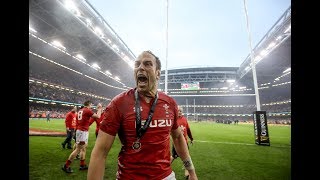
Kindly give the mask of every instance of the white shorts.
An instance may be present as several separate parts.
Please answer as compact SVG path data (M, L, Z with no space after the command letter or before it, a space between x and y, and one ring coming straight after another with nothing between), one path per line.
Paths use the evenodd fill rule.
M170 175L164 178L163 180L176 180L174 171L172 171Z
M176 180L175 175L175 174L172 170L171 174L163 179L161 180ZM117 177L116 180L118 180ZM118 172L117 173L118 175Z
M87 131L77 130L76 133L76 143L79 144L81 140L82 141L84 141L87 145L88 143L89 132Z

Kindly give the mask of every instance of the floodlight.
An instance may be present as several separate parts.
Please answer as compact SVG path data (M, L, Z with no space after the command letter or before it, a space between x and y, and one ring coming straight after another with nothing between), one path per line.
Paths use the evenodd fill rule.
M129 66L132 68L134 68L134 62L132 61L128 61Z
M82 60L86 61L86 60L81 54L77 54L76 57Z
M266 50L262 50L260 53L261 56L263 56L267 55L267 51Z
M236 81L233 79L228 79L227 82L230 83L234 83Z
M275 42L271 42L267 48L268 49L270 49L276 45L276 43Z
M286 33L291 30L291 23L286 30L283 32Z
M99 65L97 63L93 63L92 66L93 68L100 69Z
M102 31L99 27L95 27L94 30L99 36L103 36L103 32Z
M282 39L282 36L281 35L276 38L277 41Z
M290 67L288 68L284 71L282 72L284 73L291 72L291 68Z
M112 75L107 69L106 74L107 74L111 76Z
M29 30L33 32L37 33L37 32L34 28L30 27L29 26Z
M66 47L65 47L58 41L55 40L51 43L54 45L58 47L60 47L64 49L65 51Z
M92 21L90 19L86 18L86 21L87 25L92 26Z

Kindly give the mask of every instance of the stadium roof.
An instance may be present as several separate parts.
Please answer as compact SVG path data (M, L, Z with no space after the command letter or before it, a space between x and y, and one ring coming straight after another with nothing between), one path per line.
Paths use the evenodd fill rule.
M290 36L287 40L282 43L282 44L269 54L257 64L256 65L256 72L258 85L267 83L272 82L274 82L276 78L280 77L285 74L284 71L291 67L291 38ZM243 76L239 81L246 83L250 86L253 87L253 74L251 69L250 71ZM291 76L288 76L287 80L291 81Z
M66 1L51 1L31 0L29 3L29 31L31 28L29 39L29 51L39 55L58 62L63 65L73 68L79 71L85 71L91 75L99 76L102 81L116 86L123 87L123 84L128 87L134 86L134 80L132 76L133 69L128 62L133 61L135 57L122 41L103 20L97 16L95 11L84 1L72 1L77 3L73 9L67 6ZM96 73L87 66L82 63L76 61L74 57L78 57L80 55L85 58L87 64L91 65L96 62L102 72L108 71L112 74L111 77ZM47 45L54 44L53 41L58 41L62 44L61 51ZM97 33L97 27L99 27L102 34ZM118 76L120 83L113 79ZM35 58L32 54L29 58Z

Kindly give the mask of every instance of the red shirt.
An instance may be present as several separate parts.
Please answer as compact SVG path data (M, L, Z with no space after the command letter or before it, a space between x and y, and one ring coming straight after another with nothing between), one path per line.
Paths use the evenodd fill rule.
M85 107L81 109L80 109L77 114L77 128L78 130L87 131L89 130L90 122L89 123L90 117L95 113L92 110L86 107Z
M103 118L104 112L102 112L100 118L95 118L91 117L90 120L89 126L94 122L96 122L96 128L95 132L98 132L100 127L100 124Z
M170 131L178 128L177 120L178 116L178 109L175 100L162 92L158 92L159 98L149 127L141 139L141 148L138 152L131 147L136 138L136 124L135 101L134 95L135 89L131 89L116 96L109 104L106 108L104 118L100 125L101 130L113 136L118 135L122 145L121 150L118 156L118 166L117 179L133 179L138 180L142 179L149 180L158 180L167 177L172 171L170 161ZM142 124L146 120L152 105L154 99L148 103L140 95L141 116Z
M66 128L72 129L71 128L75 129L76 127L76 112L71 111L66 114L65 122Z
M180 127L183 133L184 137L186 141L187 144L188 142L187 136L189 136L190 140L194 140L193 139L189 125L187 121L186 117L182 116L177 119L179 120L177 120Z

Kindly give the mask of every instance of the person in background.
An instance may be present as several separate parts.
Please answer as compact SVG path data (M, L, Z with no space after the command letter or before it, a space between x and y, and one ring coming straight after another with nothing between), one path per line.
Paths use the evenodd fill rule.
M47 122L50 122L50 117L51 113L48 109L46 112L46 116Z
M75 143L74 142L73 148L73 152L76 148L76 133L75 133L74 134L73 138ZM76 159L80 159L80 152L76 155ZM83 105L79 107L78 110L78 111L82 109L84 106ZM77 128L77 122L76 120L76 125L75 132L76 132Z
M134 75L136 83L136 87L128 90L120 94L113 98L106 108L97 138L93 149L91 155L87 177L88 180L99 180L104 179L104 174L107 156L109 152L117 134L121 142L121 149L118 156L118 169L116 175L117 180L137 179L160 180L175 180L175 173L172 171L170 157L170 135L172 137L176 150L189 173L190 180L197 180L197 175L184 138L180 128L177 123L178 115L178 109L177 104L173 98L158 90L157 86L160 78L161 66L160 60L150 51L143 51L137 58L134 66Z
M66 115L65 119L65 123L67 136L65 140L61 143L63 149L65 149L66 144L67 146L68 149L72 149L72 145L71 140L72 142L72 137L74 136L76 127L76 116L77 108L75 105Z
M96 127L95 132L96 138L97 138L100 126L100 124L103 118L104 113L104 109L102 108L103 109L102 112L101 117L99 118L92 118L91 116L90 121L89 127L90 126L92 126L90 125L94 122L96 122Z
M178 118L177 122L180 127L181 130L187 145L189 150L189 147L187 135L189 137L191 145L193 145L193 139L192 135L191 130L186 117L184 116L183 115L183 108L180 106L178 106ZM171 164L176 158L180 157L179 156L176 151L174 146L173 144L172 149ZM187 179L189 178L189 174L187 169L185 169L185 179Z
M84 107L80 110L78 112L76 117L77 121L76 140L76 148L69 156L65 163L62 167L62 170L66 172L67 173L72 173L73 171L70 166L73 160L74 160L78 153L80 153L80 165L79 170L85 170L89 169L85 162L87 143L88 145L89 131L89 121L91 117L96 118L100 118L102 110L102 108L101 104L97 104L97 113L94 113L91 108L93 104L89 101L85 101L84 103Z

